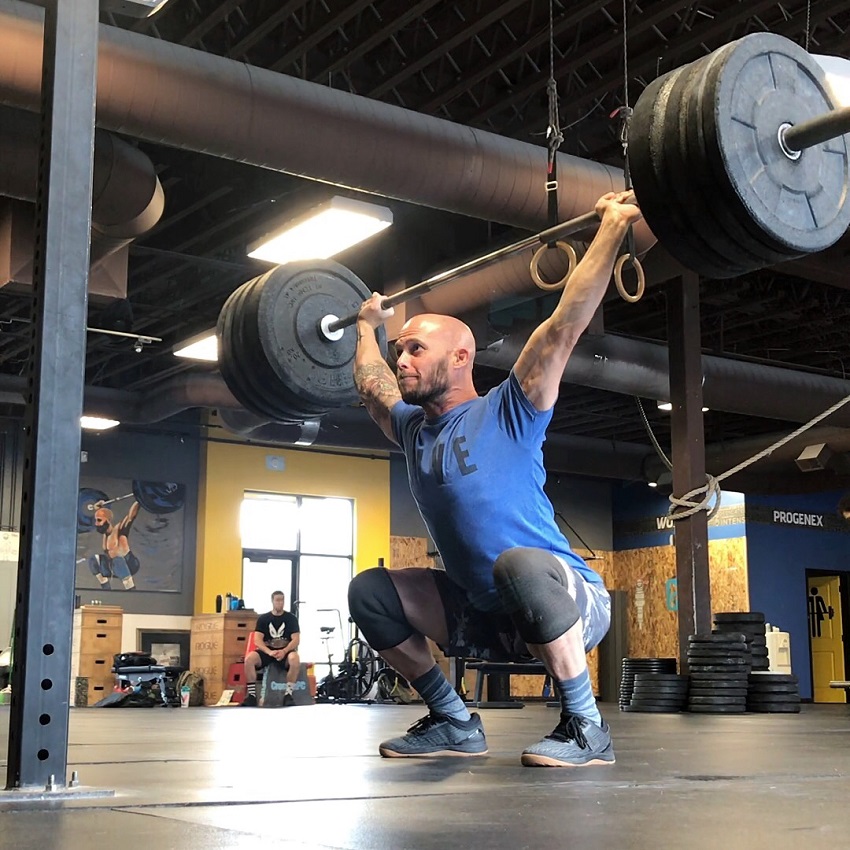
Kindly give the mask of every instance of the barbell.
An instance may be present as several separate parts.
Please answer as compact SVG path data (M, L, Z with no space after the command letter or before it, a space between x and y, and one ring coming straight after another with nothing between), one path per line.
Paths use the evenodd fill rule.
M635 105L629 129L628 164L637 203L659 243L684 266L707 278L730 278L824 249L835 243L850 226L850 156L845 133L850 132L850 108L835 108L821 66L802 48L781 36L757 32L731 43L694 62L659 77L647 86ZM220 370L231 392L249 411L272 420L300 423L359 400L352 374L357 334L349 330L370 291L350 270L327 259L282 265L236 289L223 306L217 324ZM596 212L589 212L438 274L381 300L385 309L419 297L471 271L528 248L549 245L599 225ZM378 343L386 355L386 332L377 330Z
M156 482L137 480L132 482L132 493L112 498L101 490L94 488L80 488L78 498L77 532L84 533L89 531L94 527L95 514L98 509L129 498L134 498L141 508L152 514L158 515L171 513L183 507L185 500L185 484L171 482Z

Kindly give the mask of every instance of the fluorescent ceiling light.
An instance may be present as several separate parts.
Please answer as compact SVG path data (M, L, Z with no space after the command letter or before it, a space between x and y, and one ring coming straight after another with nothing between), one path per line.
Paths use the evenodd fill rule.
M82 415L80 421L81 428L88 430L107 430L115 427L120 424L120 421L108 418L94 416Z
M385 207L336 196L325 203L308 211L305 215L287 222L281 227L249 246L248 256L277 264L310 259L327 259L371 237L391 225L393 221L392 211Z
M850 61L842 57L821 55L815 55L811 57L821 66L825 73L827 82L834 98L839 106L850 106Z
M164 7L170 0L100 0L100 6L103 11L109 11L118 14L136 18L146 18L151 16Z
M179 343L173 352L175 356L205 361L216 362L218 358L218 349L215 331L208 331Z

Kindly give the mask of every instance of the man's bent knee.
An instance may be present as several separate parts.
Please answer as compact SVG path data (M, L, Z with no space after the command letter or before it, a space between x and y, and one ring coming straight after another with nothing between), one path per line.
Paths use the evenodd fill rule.
M502 603L524 641L531 644L546 644L563 635L579 621L581 617L578 606L567 589L565 573L557 559L550 553L540 549L517 547L508 550L498 557L494 566L494 581Z
M371 647L379 652L396 646L408 639L414 634L414 630L407 621L400 598L387 569L378 567L366 570L355 576L349 586L348 594L349 610L354 620Z

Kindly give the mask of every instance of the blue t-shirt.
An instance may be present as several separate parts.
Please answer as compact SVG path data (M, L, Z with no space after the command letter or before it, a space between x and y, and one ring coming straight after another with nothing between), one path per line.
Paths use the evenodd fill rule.
M601 584L603 579L575 554L555 522L553 508L543 489L546 475L543 463L542 446L553 411L537 411L526 396L512 371L507 379L484 396L466 402L428 422L421 407L396 402L391 411L392 430L406 457L411 490L430 534L439 551L449 577L464 589L472 605L481 610L497 610L499 603L493 580L493 566L497 557L507 549L520 546L544 549L564 559L589 581Z

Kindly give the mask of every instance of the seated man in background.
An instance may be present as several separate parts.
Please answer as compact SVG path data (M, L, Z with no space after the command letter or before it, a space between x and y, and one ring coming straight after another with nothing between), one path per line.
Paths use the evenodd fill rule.
M246 697L241 705L250 707L257 706L256 689L257 671L266 667L275 662L282 663L287 671L286 682L286 691L283 701L284 706L293 705L292 691L300 670L300 659L297 649L300 642L300 628L296 615L284 610L285 594L281 591L274 591L271 596L272 611L258 616L254 633L255 649L245 656L244 669L246 688Z

